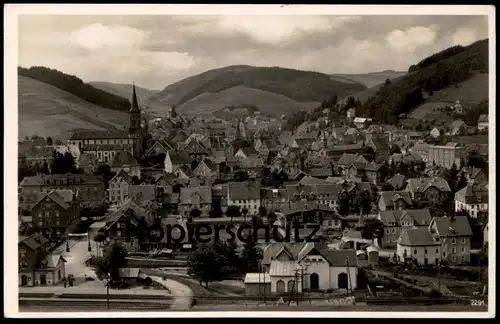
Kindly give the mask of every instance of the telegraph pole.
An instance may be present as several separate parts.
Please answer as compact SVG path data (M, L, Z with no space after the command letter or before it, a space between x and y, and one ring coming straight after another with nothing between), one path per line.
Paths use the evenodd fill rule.
M348 278L346 279L348 279L347 292L347 296L349 296L349 290L351 283L350 273L349 262L349 258L347 255L346 259L347 271Z
M69 243L69 234L66 228L66 252L70 252Z

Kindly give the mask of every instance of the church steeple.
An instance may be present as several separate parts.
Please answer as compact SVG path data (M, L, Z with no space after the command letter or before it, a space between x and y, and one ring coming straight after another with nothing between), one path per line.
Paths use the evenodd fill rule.
M133 87L132 102L131 107L129 111L129 112L136 113L140 113L140 108L139 110L138 104L136 92L135 87L135 82L133 82Z

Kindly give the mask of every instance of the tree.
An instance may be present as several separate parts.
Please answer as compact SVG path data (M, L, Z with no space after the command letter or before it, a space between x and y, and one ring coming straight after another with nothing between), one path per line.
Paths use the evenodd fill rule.
M189 212L189 216L192 218L199 218L201 215L201 211L199 209L195 208L193 209Z
M225 247L226 247L226 252L227 268L225 271L226 275L228 273L233 273L239 270L240 270L241 265L241 261L240 256L238 252L238 244L236 240L236 239L232 241L227 243Z
M372 147L368 146L365 146L363 155L367 161L368 160L370 162L374 160L376 152L375 151Z
M51 137L47 137L46 139L46 143L48 146L52 146L53 145L53 141Z
M100 243L104 242L107 238L108 236L106 232L102 230L99 230L95 236L94 236L93 240L96 242Z
M241 212L243 216L245 216L246 217L249 212L249 210L245 207L244 207Z
M231 218L232 221L233 217L237 217L241 216L240 206L234 205L229 205L226 211L226 216Z
M234 174L234 181L238 182L242 182L248 180L249 178L249 177L248 173L244 170L237 170Z
M346 216L349 214L351 206L351 200L349 196L349 195L344 192L340 194L339 199L338 207L338 211L340 215Z
M201 283L205 283L205 287L208 288L209 282L218 281L222 280L224 274L224 270L223 268L226 263L226 259L225 255L216 250L216 246L213 244L208 245L202 245L195 250L188 259L187 265L188 267L188 274L193 277Z
M56 151L54 153L53 161L50 168L52 174L61 174L74 173L78 173L78 170L76 168L76 164L74 158L71 153L67 152L63 154L60 153Z
M127 263L126 257L127 253L123 246L120 243L116 242L106 248L102 257L96 257L95 268L96 276L101 280L105 279L109 273L111 282L119 280L119 269L125 267Z
M456 185L456 191L460 191L462 189L467 186L467 180L465 174L466 173L462 173L459 178Z
M220 206L220 204L216 205L213 204L212 207L209 212L209 217L212 218L217 218L222 216L222 210Z
M399 146L395 144L393 144L390 149L390 155L397 153L400 154L401 152L401 150Z
M263 218L267 215L267 210L264 206L260 206L258 212L260 217Z
M93 175L101 177L104 179L105 187L108 188L109 186L109 181L117 174L113 172L111 172L110 166L106 164L100 164L95 170L93 174Z
M262 253L260 249L256 246L256 242L251 240L245 244L241 255L241 261L244 266L246 272L259 272L260 263L262 259Z

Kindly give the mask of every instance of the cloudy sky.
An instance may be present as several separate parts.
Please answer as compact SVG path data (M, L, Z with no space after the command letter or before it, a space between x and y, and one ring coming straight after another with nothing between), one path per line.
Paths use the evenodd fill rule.
M19 66L43 65L76 75L86 81L105 81L136 84L153 89L162 89L167 85L186 77L214 68L238 64L265 66L277 66L331 73L363 73L387 70L407 70L410 65L435 52L457 44L466 45L488 36L488 16L233 16L179 16L106 16L20 15L19 20Z

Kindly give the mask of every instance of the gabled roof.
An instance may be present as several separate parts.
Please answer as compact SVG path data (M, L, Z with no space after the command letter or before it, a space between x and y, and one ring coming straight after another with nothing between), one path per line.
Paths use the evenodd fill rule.
M407 180L406 176L399 174L397 174L395 175L387 181L390 185L392 185L395 189L402 188Z
M191 160L190 161L189 155L186 151L180 150L176 150L178 151L167 151L168 156L169 156L172 163L172 164L176 165L185 164L189 164Z
M433 178L412 178L407 181L407 189L413 192L423 192L432 187L434 187L441 191L446 192L452 192L447 182L444 178L438 177Z
M416 246L439 246L440 244L439 242L435 242L432 235L429 233L429 229L426 227L416 227L414 228L409 228L403 231L399 240L398 244L403 246L407 246L411 247ZM411 253L406 254L410 257Z
M441 236L472 236L473 234L467 216L455 216L454 218L445 216L443 217L434 217L432 221L434 222L437 229L437 234Z
M246 157L255 156L259 155L258 154L258 152L252 147L247 146L245 147L241 147L239 151L241 150Z
M33 208L43 201L48 197L49 198L64 209L66 210L70 208L72 206L64 200L66 199L62 197L56 190L52 190L52 191L45 195L40 198L39 201L34 204L32 208ZM62 192L63 195L67 198L68 198L67 192Z
M132 177L126 172L122 169L120 170L119 170L115 176L109 181L110 183L120 178L121 178L126 182L129 184L133 183L132 182Z
M206 204L212 204L212 190L211 186L200 186L198 187L193 187L181 188L181 196L180 194L181 203L185 205L187 204L191 205Z
M111 162L111 168L119 168L125 165L130 166L140 166L140 165L132 154L126 151L118 151L113 158Z
M387 207L391 207L395 205L393 204L399 199L403 199L407 205L413 205L413 202L408 191L381 191L378 200L382 199Z

